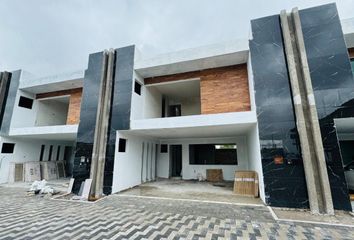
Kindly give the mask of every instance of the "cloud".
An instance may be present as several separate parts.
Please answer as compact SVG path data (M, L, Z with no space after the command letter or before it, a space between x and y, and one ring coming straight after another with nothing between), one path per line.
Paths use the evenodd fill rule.
M224 0L168 0L126 0L122 1L108 0L104 1L86 0L68 0L58 1L36 0L27 1L21 0L0 0L0 13L2 17L0 24L0 70L12 70L20 68L31 72L39 76L86 68L89 54L111 47L120 47L136 43L144 55L149 56L166 52L241 38L247 38L249 31L249 20L255 18L279 13L281 9L290 9L295 6L304 8L331 2L326 0L294 0L290 1L276 0L265 1L261 0L244 1ZM341 18L353 17L354 0L338 0L337 5Z

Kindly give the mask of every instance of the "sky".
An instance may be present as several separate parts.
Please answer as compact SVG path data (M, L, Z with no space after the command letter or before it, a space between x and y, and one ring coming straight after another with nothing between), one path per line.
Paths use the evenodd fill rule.
M63 0L59 1L41 0L0 0L0 71L10 71L22 69L31 73L37 77L86 69L90 53L101 51L105 49L122 47L135 44L145 57L153 56L169 52L216 43L248 38L250 30L250 20L261 17L277 14L283 9L290 10L294 7L305 8L328 3L336 2L339 13L341 19L354 17L354 0L236 0Z

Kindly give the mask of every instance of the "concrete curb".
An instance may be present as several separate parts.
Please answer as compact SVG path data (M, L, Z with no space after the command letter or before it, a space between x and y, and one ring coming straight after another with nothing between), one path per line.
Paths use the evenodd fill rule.
M337 226L341 227L345 227L354 228L354 225L347 224L333 223L324 222L314 221L301 220L287 219L283 219L279 218L270 206L267 206L267 207L274 219L275 220L278 222L285 222L302 223L313 224L320 225Z
M124 197L143 198L148 199L167 200L181 201L194 202L204 203L221 204L231 205L240 206L248 206L261 207L265 207L265 205L261 204L257 204L239 203L224 202L218 201L211 201L203 200L191 199L173 198L163 197L145 196L141 196L126 194L117 194L113 196L120 197Z

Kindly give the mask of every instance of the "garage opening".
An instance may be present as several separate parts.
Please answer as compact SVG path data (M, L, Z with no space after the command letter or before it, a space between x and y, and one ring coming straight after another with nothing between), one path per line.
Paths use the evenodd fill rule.
M127 139L127 147L125 152L116 151L114 170L113 191L123 195L158 197L177 199L191 199L196 200L256 204L262 204L262 200L254 194L245 196L235 193L235 172L256 172L261 183L257 193L262 194L263 189L262 172L259 149L258 135L256 126L248 126L237 134L230 131L230 135L220 136L210 135L190 129L186 129L186 133L183 138L169 139L170 135L161 136L163 133L157 133L162 137L156 138L145 135L131 134L131 131L118 131L119 138ZM172 130L168 134L174 134Z
M0 153L0 158L6 158L8 163L1 168L0 174L2 177L0 182L17 183L26 183L45 179L47 181L54 181L65 180L72 176L73 170L74 154L73 147L76 143L71 139L56 139L54 134L45 138L25 138L21 139L17 138L12 138L11 141L16 143L12 153ZM18 156L23 157L20 160ZM0 143L1 144L7 144L5 143Z

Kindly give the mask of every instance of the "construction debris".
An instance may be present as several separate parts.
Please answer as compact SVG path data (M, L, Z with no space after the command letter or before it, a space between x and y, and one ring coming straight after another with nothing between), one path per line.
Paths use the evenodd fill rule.
M71 199L74 200L81 200L88 201L90 190L91 189L92 179L86 179L85 182L82 183L80 189L79 194L72 197Z
M31 186L28 192L34 194L52 195L59 193L60 192L53 189L53 188L47 185L47 181L43 179L42 181L34 181Z
M74 178L71 178L69 184L68 183L68 188L66 193L69 194L73 191L72 190L74 182Z
M71 178L69 182L64 185L67 186L67 190L62 188L63 184L58 188L62 191L59 191L52 187L55 184L49 182L49 183L45 180L38 181L34 181L27 192L28 197L29 196L39 195L42 197L48 198L52 198L53 195L58 195L54 197L54 199L58 199L86 201L95 201L99 199L94 197L95 196L90 196L90 192L92 184L92 179L86 179L83 183L82 181L81 187L78 193L79 194L76 194L72 193L72 191L75 179ZM58 194L61 193L63 194Z

